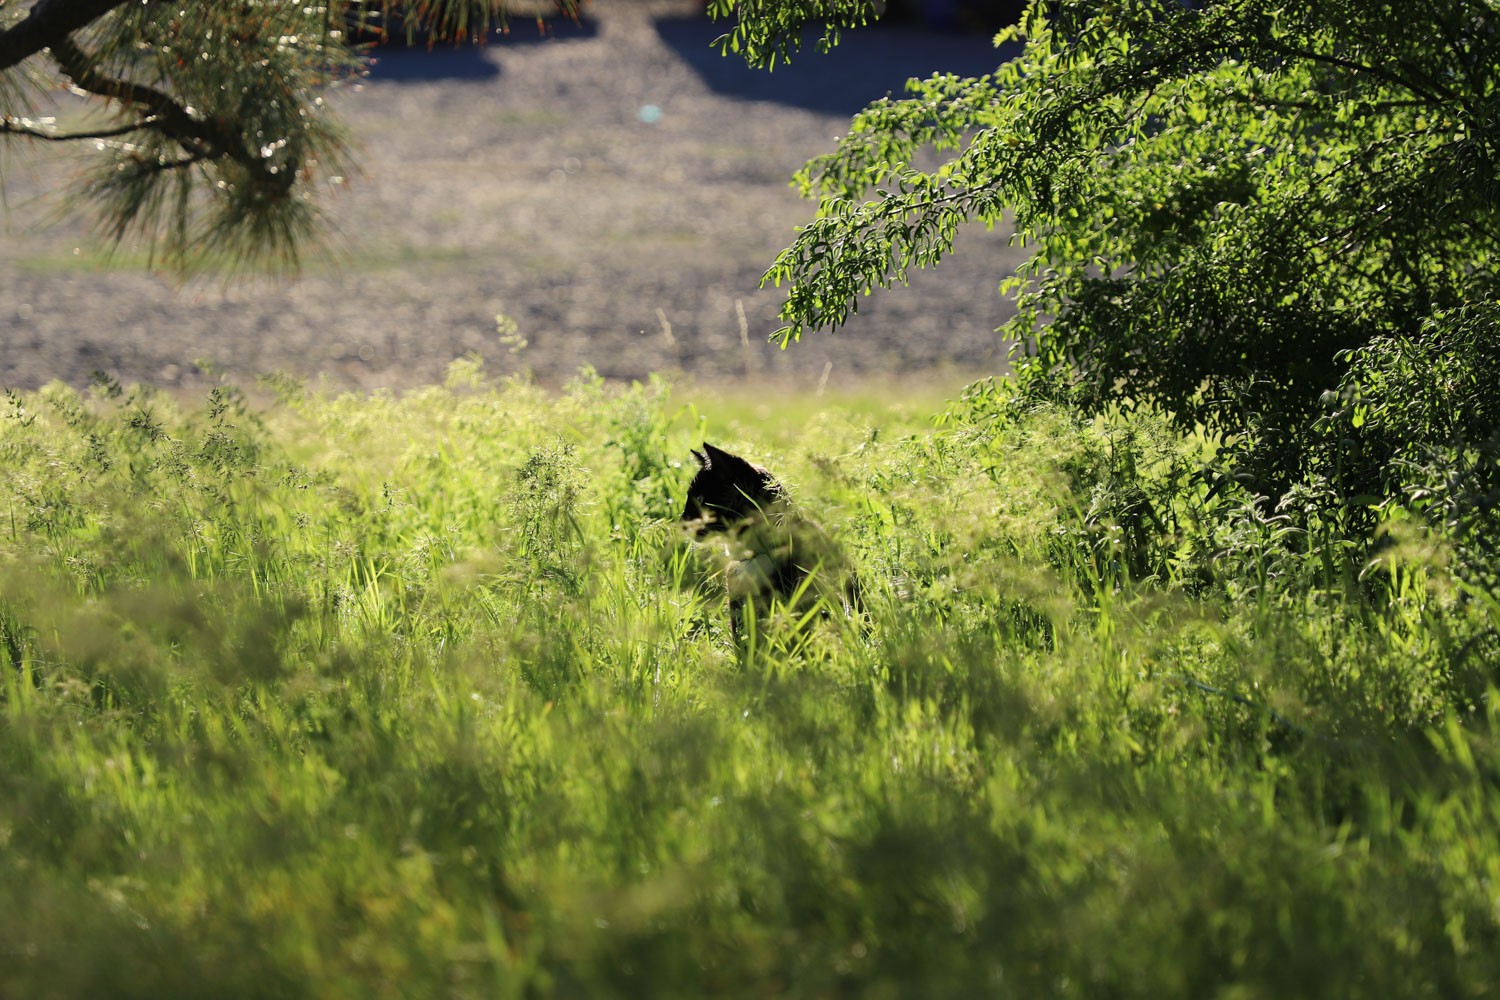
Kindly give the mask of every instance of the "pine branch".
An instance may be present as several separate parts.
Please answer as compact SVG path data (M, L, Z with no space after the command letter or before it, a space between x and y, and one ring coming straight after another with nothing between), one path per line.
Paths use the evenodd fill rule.
M53 46L110 11L125 4L126 0L38 0L24 19L13 26L0 32L0 72L7 70L29 57Z
M153 115L140 120L111 128L79 132L64 132L56 128L49 119L33 119L6 115L0 118L0 134L22 135L45 141L64 142L113 138L155 126L157 120Z
M239 133L196 117L170 95L151 87L106 76L95 68L94 61L68 37L52 43L50 50L59 67L80 90L147 110L149 116L137 127L148 127L182 147L189 155L189 162L227 158L244 167L257 181L284 192L294 184L296 170L277 167L248 148Z

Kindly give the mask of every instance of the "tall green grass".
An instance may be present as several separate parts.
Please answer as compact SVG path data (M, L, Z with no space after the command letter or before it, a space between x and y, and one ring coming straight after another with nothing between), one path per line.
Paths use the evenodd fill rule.
M284 379L256 406L228 385L193 405L106 383L83 395L58 385L0 400L0 995L11 996L1214 996L1485 996L1500 988L1500 742L1493 682L1500 608L1451 564L1445 542L1398 512L1374 557L1344 560L1314 524L1190 490L1183 474L1203 449L1142 414L1089 423L1046 409L996 423L973 397L940 422L869 399L787 399L768 423L758 406L659 382L616 388L584 375L562 393L489 380L467 361L441 386L400 396L329 396ZM682 461L704 437L767 465L845 545L862 578L867 617L765 620L739 645L673 522L690 469Z

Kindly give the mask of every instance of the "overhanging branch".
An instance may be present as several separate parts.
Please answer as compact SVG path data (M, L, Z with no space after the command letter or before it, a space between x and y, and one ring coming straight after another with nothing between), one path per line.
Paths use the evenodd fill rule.
M0 134L15 134L46 141L63 142L113 138L154 126L158 119L149 116L138 121L110 128L80 132L65 132L56 128L49 119L35 119L6 115L0 118Z
M240 164L260 183L283 192L291 187L295 179L295 169L278 169L267 159L257 155L247 147L242 136L231 129L216 126L194 115L170 95L151 87L106 76L98 71L93 62L69 37L52 43L50 50L60 69L83 91L145 110L149 115L135 127L149 127L177 144L189 155L187 160L162 164L163 168L183 166L208 160L226 158Z
M128 0L37 0L23 20L0 32L0 72L9 69L28 57L47 49L116 8L124 5Z

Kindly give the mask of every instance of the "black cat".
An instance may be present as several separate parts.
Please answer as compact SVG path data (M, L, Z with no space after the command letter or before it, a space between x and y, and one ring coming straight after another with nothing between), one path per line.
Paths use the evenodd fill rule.
M859 606L858 584L847 561L829 533L794 507L782 486L768 470L705 442L702 451L691 451L699 470L690 484L681 519L693 535L712 575L720 579L729 599L731 622L737 636L741 633L747 603L759 614L770 610L776 601L802 611L822 599L828 608L854 612Z

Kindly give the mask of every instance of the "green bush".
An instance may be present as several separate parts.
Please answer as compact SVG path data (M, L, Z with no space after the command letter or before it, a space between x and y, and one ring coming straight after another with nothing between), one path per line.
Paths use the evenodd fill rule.
M1471 480L1472 462L1426 456L1416 470L1394 453L1442 438L1450 459L1488 446L1491 373L1499 207L1497 37L1488 14L1465 0L1406 5L1379 0L1326 0L1274 8L1256 0L1098 2L1036 2L1005 40L1017 45L994 73L971 79L939 74L860 112L835 150L809 162L797 177L804 193L819 200L818 216L774 262L765 281L787 286L782 342L847 323L863 296L941 262L965 224L1010 225L1032 257L1001 286L1014 294L1019 312L1002 331L1015 345L1015 372L1032 399L1066 403L1091 417L1142 404L1166 413L1181 432L1207 431L1219 451L1214 477L1236 476L1268 515L1317 505L1317 517L1360 539L1375 523L1367 508L1429 484L1427 470ZM746 2L736 40L759 24L769 45L788 11L816 12L802 0L785 0L774 17ZM1350 434L1349 406L1379 424Z

